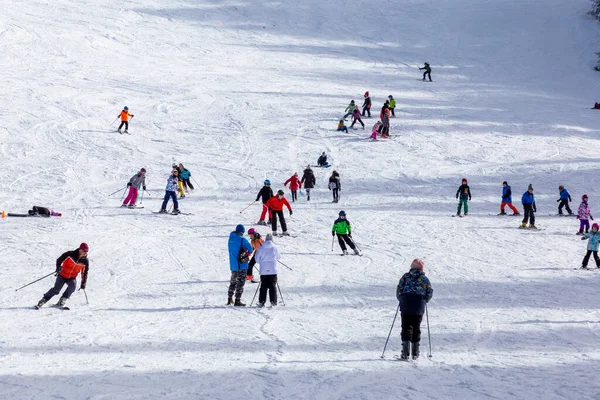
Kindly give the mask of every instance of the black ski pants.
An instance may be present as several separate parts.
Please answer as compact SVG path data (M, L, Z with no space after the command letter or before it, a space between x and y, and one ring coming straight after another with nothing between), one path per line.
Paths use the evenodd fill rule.
M336 189L332 189L333 198L334 202L337 202L339 199L339 189L335 188Z
M598 251L588 250L583 260L582 265L583 267L587 267L590 257L592 254L593 252L594 259L598 268L600 268L600 259L598 255Z
M365 116L365 114L368 114L369 119L371 117L370 108L371 107L365 106L363 107L362 116Z
M362 121L361 118L353 118L353 119L352 123L350 127L352 128L355 124L357 121L361 124L364 129L365 125Z
M340 246L343 251L347 250L346 246L346 242L353 251L356 248L354 243L350 237L346 234L337 234L338 240Z
M394 108L390 108L391 114L391 115L395 117L395 110L394 112L395 109Z
M258 298L259 303L265 303L266 300L267 290L269 294L269 299L272 304L275 305L277 304L277 274L274 275L261 275L261 278L259 294L259 300Z
M119 126L118 130L122 130L121 129L124 125L125 127L126 132L128 129L128 121L122 121L120 125Z
M529 222L531 225L535 225L535 217L532 204L523 204L524 208L524 217L522 222L525 223Z
M46 301L50 300L52 297L59 294L63 286L66 284L67 288L61 297L67 299L69 299L72 294L76 288L76 278L71 279L67 279L59 275L56 278L54 287L52 288L43 296Z
M408 341L414 343L419 343L421 338L421 330L420 326L422 321L423 315L409 314L402 312L401 315L401 337L402 341Z
M285 232L287 231L287 226L284 215L283 210L272 210L272 216L271 221L272 227L272 231L275 232L277 231L277 223L278 217L279 217L281 225L282 231Z
M298 198L297 194L297 190L291 190L292 197L292 201L295 202Z
M561 200L558 207L558 213L561 214L562 214L562 212L563 206L569 214L572 214L572 210L570 208L568 204L568 199L561 199Z
M247 276L253 276L253 267L255 266L256 262L254 255L254 253L252 257L250 260L248 265Z
M184 179L182 177L182 184L185 190L188 187L193 190L194 190L194 187L190 181L190 178Z
M431 76L431 72L429 71L425 71L423 74L423 80L427 79L426 78L427 75L428 77L430 82L431 80L432 82Z

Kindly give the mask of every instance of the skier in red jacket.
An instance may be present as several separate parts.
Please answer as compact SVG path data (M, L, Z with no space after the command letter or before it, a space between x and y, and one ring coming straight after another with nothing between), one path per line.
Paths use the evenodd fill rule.
M282 232L282 236L289 236L289 233L287 231L287 227L283 212L283 207L285 206L289 209L289 214L292 215L293 213L292 209L289 203L285 197L283 190L279 190L276 195L267 201L266 205L272 213L272 227L273 235L277 237L277 220L279 216L281 222Z
M287 188L288 182L290 185L289 189L290 188L292 195L292 200L294 203L297 199L297 192L300 187L301 189L301 182L298 176L298 175L297 171L293 176L288 179L284 184Z

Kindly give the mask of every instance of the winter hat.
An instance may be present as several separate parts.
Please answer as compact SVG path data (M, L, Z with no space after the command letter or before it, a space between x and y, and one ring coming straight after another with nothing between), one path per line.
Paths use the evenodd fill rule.
M600 229L600 227L598 223L594 223L592 226L592 229L597 228L595 229Z
M257 231L253 228L250 228L248 231L248 235L254 235L256 232Z
M391 99L394 97L391 95L389 95L388 98Z
M501 184L506 185L504 184L508 185L507 181L503 181L503 183Z
M468 183L466 182L468 182L466 178L462 178L462 182Z
M284 195L285 194L283 190L278 190L277 195Z
M346 216L346 214L344 210L342 210L339 212L339 216Z
M235 229L235 232L238 233L243 233L245 232L245 228L244 225L240 224L238 224Z
M271 183L269 179L266 179L264 182L265 185L270 185Z
M420 259L414 259L411 264L410 269L416 269L422 271L424 267L424 264L422 260Z
M272 241L273 239L273 235L270 233L266 235L265 240L268 241Z
M172 166L172 168L177 168L177 164L173 163Z
M351 100L351 103L355 103L355 101L353 100Z
M146 169L145 168L141 168L140 171L140 172L145 173L146 171Z
M298 173L296 172L295 171L294 176L298 176Z
M79 249L87 252L89 251L89 247L87 243L83 242L82 242L79 247Z
M364 97L368 97L369 95L369 91L366 91L364 95Z
M561 184L558 188L559 190L563 190L564 188L563 184L562 186Z
M533 186L531 185L533 184L529 184L528 187L527 191L528 190L534 190Z
M582 197L582 201L584 201L587 197L588 199L588 195L586 194L585 193Z
M124 110L128 110L128 106L124 106Z

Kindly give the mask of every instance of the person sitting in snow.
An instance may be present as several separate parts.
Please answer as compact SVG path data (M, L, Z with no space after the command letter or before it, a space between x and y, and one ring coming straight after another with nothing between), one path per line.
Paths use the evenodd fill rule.
M60 217L63 215L60 213L56 212L53 210L49 208L37 206L33 206L31 210L27 211L29 216L45 217L56 216Z
M346 133L348 133L348 129L345 125L344 123L344 119L341 119L338 124L337 131L342 131Z
M327 160L327 156L325 152L323 152L319 158L317 163L319 167L326 167L329 165Z

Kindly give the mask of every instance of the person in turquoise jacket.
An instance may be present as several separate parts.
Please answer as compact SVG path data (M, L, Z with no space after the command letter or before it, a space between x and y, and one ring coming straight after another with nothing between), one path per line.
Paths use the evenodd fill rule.
M599 228L600 227L596 222L592 226L592 231L584 235L581 240L589 239L587 246L587 252L582 262L582 267L580 268L586 269L591 255L593 254L596 264L597 268L600 268L600 259L598 255L600 237Z
M249 258L253 251L253 249L249 241L243 237L245 230L245 226L240 224L236 226L235 231L230 233L228 244L229 261L231 274L228 292L228 300L227 305L241 306L245 306L245 304L241 302L241 298L246 280ZM246 261L240 263L240 257L246 255ZM235 293L235 302L232 300Z
M194 187L190 181L191 176L191 172L187 169L184 167L182 163L179 164L180 173L180 177L182 181L183 186L186 192L189 193L188 188L189 186L189 189L194 190Z

